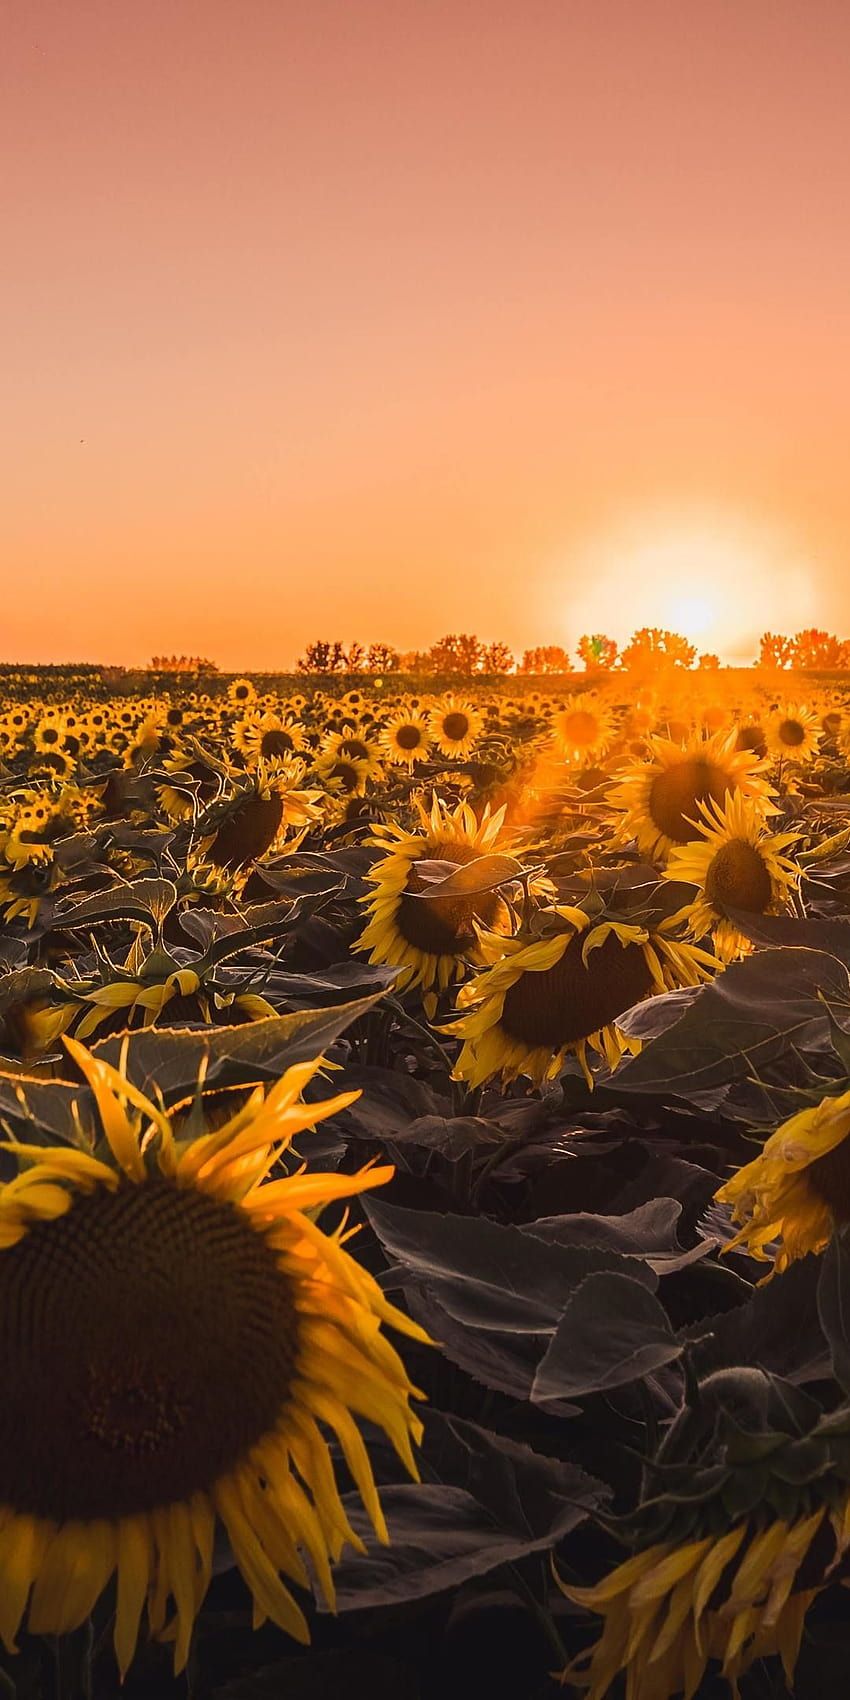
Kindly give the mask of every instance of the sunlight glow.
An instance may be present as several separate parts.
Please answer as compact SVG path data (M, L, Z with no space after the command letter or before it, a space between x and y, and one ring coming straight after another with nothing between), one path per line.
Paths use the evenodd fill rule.
M716 652L724 662L749 662L755 655L759 634L768 629L791 632L816 622L816 589L811 568L792 537L775 527L721 511L652 511L588 540L568 566L560 561L561 584L566 576L571 590L562 623L573 646L583 632L602 631L622 644L641 626L660 626L679 632L704 650Z

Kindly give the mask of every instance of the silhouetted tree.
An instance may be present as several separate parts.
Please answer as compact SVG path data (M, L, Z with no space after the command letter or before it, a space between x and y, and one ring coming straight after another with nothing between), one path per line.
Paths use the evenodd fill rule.
M499 640L485 646L482 659L481 670L487 674L507 674L514 670L515 662L515 657L507 644Z
M485 651L481 641L472 634L461 633L457 635L450 634L440 640L429 649L430 670L435 673L451 673L466 677L470 677L481 670Z
M400 657L398 652L389 645L382 643L371 643L368 649L368 666L371 671L382 673L398 672L400 664Z
M840 640L834 635L816 628L809 628L797 633L793 640L793 665L803 668L822 669L838 669L846 667L848 663L848 644Z
M528 649L524 652L519 670L522 674L559 674L572 671L570 657L566 649L559 645L546 645Z
M611 668L616 660L618 652L618 645L614 640L603 634L582 635L577 646L577 654L588 671Z
M317 673L338 672L346 669L347 656L344 646L340 641L316 640L306 646L304 655L297 660L296 670L301 673Z
M658 628L642 628L634 633L630 642L621 653L620 662L624 669L640 668L648 663L662 663L667 666L690 667L696 658L697 650L683 635Z
M794 658L794 641L786 636L767 632L761 635L759 647L758 665L783 668L790 666Z

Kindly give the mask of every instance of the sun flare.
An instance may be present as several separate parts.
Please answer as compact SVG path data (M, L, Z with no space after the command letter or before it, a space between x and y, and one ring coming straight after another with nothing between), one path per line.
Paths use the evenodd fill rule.
M781 605L784 626L792 631L815 622L815 595L810 566L793 538L773 526L720 510L670 511L659 509L635 515L631 521L589 537L569 565L568 574L573 591L565 617L571 630L604 630L623 644L638 627L657 626L682 633L702 651L716 652L724 662L750 661L758 635L769 623L765 610ZM563 580L565 564L561 558L558 568Z

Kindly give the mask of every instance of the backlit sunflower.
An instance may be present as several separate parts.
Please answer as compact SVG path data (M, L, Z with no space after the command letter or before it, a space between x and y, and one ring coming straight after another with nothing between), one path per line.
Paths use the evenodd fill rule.
M779 705L768 719L766 729L767 745L772 754L798 763L809 762L817 754L822 734L822 728L817 714L807 706L790 703Z
M434 796L430 812L420 805L422 832L410 833L394 823L381 826L374 841L387 851L366 876L376 889L365 900L369 919L355 948L369 952L369 961L399 968L398 988L420 985L428 992L436 984L441 991L463 973L466 960L480 961L476 931L477 923L496 931L508 930L510 919L506 904L494 890L425 901L415 894L428 889L427 863L443 863L442 876L504 846L504 808L492 815L486 806L479 822L470 806L461 802L453 811Z
M359 758L327 753L316 758L314 765L315 774L331 794L339 793L364 797L369 777L369 763Z
M230 704L236 708L245 709L256 701L256 691L252 681L243 677L239 677L230 682L227 694Z
M408 1403L415 1392L382 1324L424 1341L424 1333L386 1300L373 1278L346 1253L342 1228L326 1235L314 1220L321 1206L385 1182L392 1170L368 1167L355 1176L303 1171L277 1181L265 1178L292 1136L344 1108L357 1093L307 1105L298 1101L318 1062L292 1067L266 1094L259 1086L225 1125L198 1138L178 1140L169 1117L106 1063L66 1040L96 1097L104 1137L95 1154L72 1147L13 1146L22 1172L0 1190L0 1350L4 1391L0 1415L0 1637L12 1653L22 1623L35 1634L64 1634L83 1623L113 1576L116 1580L115 1651L122 1674L132 1661L144 1613L152 1636L173 1638L175 1669L185 1666L194 1621L210 1581L215 1527L220 1521L254 1602L254 1624L270 1619L302 1642L309 1638L304 1615L281 1577L309 1586L305 1557L329 1606L335 1597L330 1566L346 1543L363 1550L345 1515L324 1430L334 1433L380 1540L387 1535L358 1416L386 1432L408 1471L416 1475L411 1446L421 1431Z
M588 765L607 753L614 738L615 722L611 707L593 691L571 696L553 719L552 728L557 747L567 761L574 765Z
M552 931L506 937L481 936L481 949L489 964L458 993L458 1008L470 1011L446 1029L464 1041L453 1075L474 1087L498 1075L506 1083L523 1075L538 1085L560 1074L567 1052L576 1054L589 1085L593 1084L586 1052L595 1051L615 1070L625 1052L633 1053L641 1047L618 1028L616 1019L648 996L708 979L717 963L705 952L669 936L665 922L656 930L615 918L592 919L583 909L561 906L547 913Z
M818 1105L802 1110L781 1125L767 1140L759 1155L739 1170L716 1194L717 1201L731 1205L733 1221L741 1227L724 1250L742 1247L752 1258L771 1262L778 1273L806 1254L823 1252L836 1228L850 1223L850 1145L846 1144L850 1128L850 1091L839 1096L824 1098Z
M323 743L320 761L352 761L362 764L367 778L377 780L383 777L379 750L375 742L367 736L361 728L328 733Z
M394 764L405 765L410 769L428 758L431 742L429 725L424 715L414 710L398 712L390 717L383 726L380 737L381 749L387 760Z
M649 760L632 763L621 775L608 800L623 811L622 831L633 834L641 850L650 857L665 859L673 848L699 836L700 804L725 806L727 793L739 793L757 800L766 814L772 792L767 780L765 763L748 751L737 749L735 730L706 739L693 735L683 744L656 736L648 738Z
M712 932L715 952L725 963L750 952L753 945L726 914L730 907L757 915L780 913L787 908L790 897L799 884L799 870L784 852L799 838L797 833L770 834L758 805L740 793L727 794L725 806L702 804L700 836L672 850L664 872L669 879L700 887L699 895L685 914L689 930L697 940Z
M234 730L234 743L251 765L262 759L267 761L300 753L304 747L304 734L299 724L294 719L286 719L275 713L268 711L260 715L248 716L239 722Z
M481 728L482 714L468 703L456 700L451 694L447 694L429 709L428 722L433 742L445 757L464 760L472 753Z

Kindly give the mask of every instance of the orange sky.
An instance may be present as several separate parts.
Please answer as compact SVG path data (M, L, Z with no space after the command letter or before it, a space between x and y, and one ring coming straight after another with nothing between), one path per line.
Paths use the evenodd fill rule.
M4 0L0 8L0 282L4 348L0 389L0 658L145 660L155 651L205 652L225 667L286 667L310 635L382 637L403 647L424 646L450 628L525 644L574 641L589 627L625 637L635 623L689 623L710 647L752 655L757 631L817 623L850 634L850 126L850 7L839 0Z

